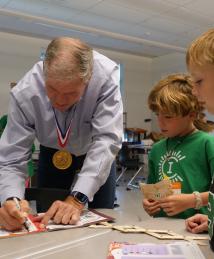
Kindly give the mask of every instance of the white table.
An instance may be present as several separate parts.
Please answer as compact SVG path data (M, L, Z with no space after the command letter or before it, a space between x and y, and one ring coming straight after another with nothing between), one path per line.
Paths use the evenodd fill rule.
M105 229L93 229L85 227L87 228L64 230L46 233L41 233L0 240L0 258L40 258L83 259L105 259L107 254L109 243L113 241L146 242L154 242L161 243L166 242L144 234L127 234L121 233L115 230ZM147 228L160 229L169 229L181 234L190 235L192 234L186 232L183 220L164 218L153 219L144 214L139 214L142 210L136 212L134 205L132 210L124 211L120 208L113 210L99 210L116 218L116 224L124 224L129 225L133 224ZM211 251L207 241L202 241L208 244L205 246L200 247L206 259L214 259L214 253Z

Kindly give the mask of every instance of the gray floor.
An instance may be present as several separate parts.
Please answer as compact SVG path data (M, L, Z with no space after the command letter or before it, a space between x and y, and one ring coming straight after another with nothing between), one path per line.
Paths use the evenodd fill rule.
M127 213L131 215L130 219L133 219L133 211L135 211L134 215L135 215L136 219L134 219L138 222L140 222L147 218L147 219L151 218L150 216L146 214L143 208L142 203L142 199L143 199L141 191L139 187L135 188L131 187L127 188L127 184L134 175L136 173L137 169L135 170L127 170L123 176L118 182L117 184L116 191L116 199L115 203L119 205L118 207L115 207L115 210L121 211L121 213L125 211ZM144 167L134 180L133 183L134 185L139 186L139 182L146 182L148 175L148 167L146 163ZM120 170L116 173L119 175L121 171Z

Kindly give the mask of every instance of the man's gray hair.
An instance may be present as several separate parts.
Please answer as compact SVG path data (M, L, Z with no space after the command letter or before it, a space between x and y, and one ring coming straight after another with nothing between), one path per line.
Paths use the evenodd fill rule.
M74 80L78 78L82 79L85 82L89 80L91 76L93 67L93 53L92 48L80 40L71 38L61 37L62 38L57 38L52 41L48 46L46 51L44 63L44 72L45 78L52 78L58 80Z

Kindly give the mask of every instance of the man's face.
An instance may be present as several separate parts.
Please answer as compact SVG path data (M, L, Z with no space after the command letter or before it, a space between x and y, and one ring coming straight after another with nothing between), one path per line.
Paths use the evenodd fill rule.
M73 105L79 101L84 92L86 85L87 84L80 79L76 79L71 81L65 80L66 81L61 80L57 80L49 78L47 78L46 83L46 87L47 95L50 100L53 107L63 112L70 108Z
M214 114L214 65L206 65L202 67L199 67L194 65L190 65L188 69L192 77L194 84L193 93L197 96L200 101L204 102L205 107L208 111L209 112Z

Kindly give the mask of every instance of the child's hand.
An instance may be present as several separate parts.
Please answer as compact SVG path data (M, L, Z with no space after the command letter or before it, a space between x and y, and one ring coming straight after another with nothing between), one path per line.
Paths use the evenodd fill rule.
M187 219L186 218L185 225L186 223L186 228L189 232L194 233L200 233L208 230L208 216L206 215L201 214L197 214L193 216Z
M163 210L168 216L173 216L177 214L186 210L186 209L194 207L195 198L194 197L192 194L177 194L175 195L171 195L165 198L159 200L160 206Z
M146 212L151 216L155 215L156 214L160 211L160 206L158 201L149 200L147 199L143 199L143 206Z

